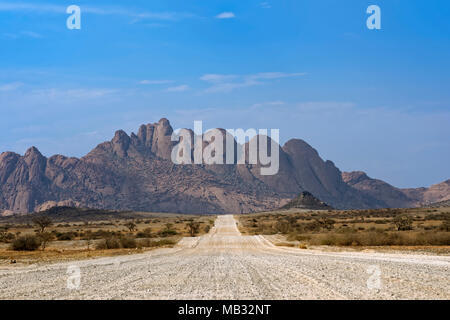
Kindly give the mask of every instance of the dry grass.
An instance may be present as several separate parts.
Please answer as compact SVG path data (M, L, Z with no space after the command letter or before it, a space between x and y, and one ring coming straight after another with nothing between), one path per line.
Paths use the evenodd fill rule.
M53 224L45 230L54 236L54 241L49 242L44 252L40 249L32 252L23 252L13 251L11 245L14 240L23 236L36 234L36 228L33 224L31 217L20 217L0 220L0 264L10 264L12 260L18 263L34 263L38 262L82 259L103 256L109 256L141 252L161 247L170 247L177 243L182 237L190 236L188 224L193 221L201 225L196 236L204 235L215 220L215 216L201 216L173 214L141 213L126 213L126 215L111 215L109 212L107 216L93 213L94 219L87 220L86 216L82 215L83 220L76 220L81 216L72 212L70 220L59 212L58 215L53 216ZM105 246L105 241L116 242L119 245ZM133 230L129 229L130 223L136 226Z
M270 212L246 215L237 215L240 231L244 234L282 235L284 240L278 241L277 245L288 246L338 246L371 247L394 246L398 247L429 246L450 246L450 208L423 208L421 209L390 209L368 210L354 210L340 211L336 210L322 211L295 210ZM398 219L399 215L411 224L403 231L399 231Z

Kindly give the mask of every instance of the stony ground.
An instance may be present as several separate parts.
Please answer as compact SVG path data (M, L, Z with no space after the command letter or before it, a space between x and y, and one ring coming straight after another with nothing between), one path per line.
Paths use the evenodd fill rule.
M23 267L1 267L0 272L0 299L6 299L450 299L450 257L446 256L352 252L324 252L274 246L262 236L242 236L236 227L236 220L231 216L220 216L209 234L198 238L184 238L175 248L157 250L143 254L87 260L75 262ZM76 275L79 269L80 275L79 288Z

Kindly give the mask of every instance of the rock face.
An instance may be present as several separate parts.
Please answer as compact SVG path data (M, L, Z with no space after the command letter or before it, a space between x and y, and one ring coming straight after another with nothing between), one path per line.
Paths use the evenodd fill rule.
M176 165L170 160L174 144L171 140L173 130L167 119L161 119L158 123L142 125L136 134L127 135L124 131L117 131L112 140L99 145L87 155L80 159L58 155L46 158L35 147L31 148L22 156L7 151L0 155L0 213L26 213L41 210L60 204L102 209L153 211L189 213L238 213L277 209L304 191L308 191L316 197L336 208L375 208L396 205L395 197L386 197L384 193L368 192L352 181L345 182L339 169L330 161L323 161L316 150L303 141L297 139L291 140L282 147L277 145L280 157L280 166L278 174L264 177L260 173L261 164L217 165ZM447 189L436 188L435 194L445 193ZM405 206L415 201L404 201Z
M285 210L292 209L300 209L321 210L330 210L334 209L322 201L313 196L312 194L306 191L304 191L297 197L281 208L281 209Z
M442 202L450 200L450 179L439 184L435 184L428 188L406 189L401 189L405 194L410 197L417 200L417 205L427 205L432 204L438 202Z
M450 200L447 200L443 201L435 203L430 204L425 207L434 208L450 207Z
M416 205L417 201L409 197L399 189L381 180L369 178L366 173L359 171L347 172L342 173L343 180L348 184L364 193L373 197L373 198L380 199L385 203L386 207L395 208L412 207Z
M386 207L397 208L414 207L425 206L433 203L450 200L450 180L432 186L428 188L420 188L402 189L396 188L386 182L368 177L366 173L358 171L353 172L343 172L342 175L343 179L347 184L367 195L377 199L381 199L386 205Z

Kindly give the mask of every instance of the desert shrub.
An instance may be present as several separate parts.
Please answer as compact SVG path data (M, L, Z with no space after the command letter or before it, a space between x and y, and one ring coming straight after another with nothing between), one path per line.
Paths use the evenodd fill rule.
M110 237L105 239L104 239L97 244L96 248L99 249L119 249L121 246L119 239L114 237Z
M120 246L123 248L137 248L138 246L135 238L131 237L125 237L120 239Z
M161 231L157 234L161 237L166 237L173 236L178 234L177 231L169 229L166 229Z
M27 235L19 237L13 241L12 246L12 250L19 251L34 251L38 249L41 245L41 240L38 236L34 235Z
M439 226L439 230L443 231L448 232L450 231L450 221L446 220L447 221L443 221L441 225Z
M209 232L211 228L211 226L210 225L206 225L204 229L205 233L209 233Z
M45 249L47 245L50 241L54 240L54 234L49 232L42 232L44 233L40 233L37 235L40 240L42 248L42 250L46 250Z
M393 221L398 231L405 231L412 230L412 225L413 221L411 217L407 215L399 215L394 218Z
M276 232L283 234L287 234L291 229L290 223L287 221L277 221L274 226Z
M287 238L290 241L306 241L311 239L311 235L300 234L294 233L290 233Z
M420 233L372 232L365 232L363 233L332 233L316 235L309 239L307 243L318 245L352 246L390 246L394 245L403 246L430 245L450 245L450 233L446 232L424 232Z
M336 231L337 233L348 234L356 233L358 231L355 228L349 227L345 225L344 225L337 230Z
M189 233L191 237L194 237L200 230L200 223L192 221L191 221L187 224L187 228Z
M17 236L10 232L1 232L0 235L0 242L9 243L15 239L16 237Z
M63 233L57 233L56 236L57 240L60 241L70 241L76 238L78 234L75 232L65 232Z
M322 228L328 230L332 230L334 228L335 220L327 218L322 218L319 220L317 220L317 222L320 226Z
M137 238L149 238L153 236L152 234L152 230L151 228L147 228L143 230L138 232L136 235Z
M149 239L139 239L138 241L138 245L142 247L148 248L153 247L159 247L163 246L172 245L176 244L176 242L172 240L168 239L163 239L156 241Z

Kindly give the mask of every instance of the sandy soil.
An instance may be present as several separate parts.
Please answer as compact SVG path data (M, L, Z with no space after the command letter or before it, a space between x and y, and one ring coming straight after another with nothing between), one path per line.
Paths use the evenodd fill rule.
M355 252L325 252L275 246L262 236L242 236L237 229L235 219L231 216L220 216L209 234L198 238L183 238L175 248L158 249L147 253L116 257L102 258L49 265L33 265L25 267L0 267L0 299L7 299L450 299L450 256ZM80 271L80 285L77 289L76 272L71 274L77 267Z

